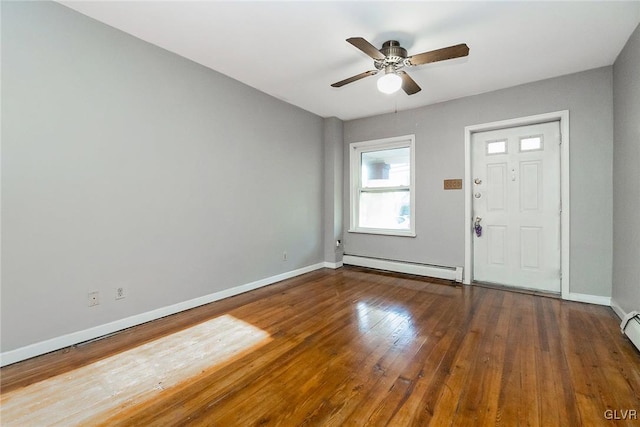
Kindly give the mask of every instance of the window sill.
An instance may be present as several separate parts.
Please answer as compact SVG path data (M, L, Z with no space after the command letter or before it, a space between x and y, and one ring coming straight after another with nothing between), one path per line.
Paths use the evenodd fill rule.
M409 237L414 238L416 237L416 233L412 231L405 231L386 229L349 229L348 232L351 233L368 234L381 235L401 237Z

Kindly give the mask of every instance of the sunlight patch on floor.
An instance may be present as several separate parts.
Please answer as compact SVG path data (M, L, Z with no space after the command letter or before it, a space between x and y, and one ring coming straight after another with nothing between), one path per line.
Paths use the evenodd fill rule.
M267 332L229 315L219 317L69 372L2 395L0 399L0 418L3 426L77 425L103 418L156 396L164 390L175 386L186 380L214 367L220 366L244 352L265 344L271 340Z

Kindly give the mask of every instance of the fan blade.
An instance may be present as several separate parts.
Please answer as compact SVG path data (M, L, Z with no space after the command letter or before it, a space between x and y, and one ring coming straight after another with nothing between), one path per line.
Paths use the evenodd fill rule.
M412 95L422 90L418 85L406 72L402 71L398 71L397 73L402 79L402 88L407 95Z
M335 87L337 88L369 76L374 75L378 73L378 70L370 70L351 77L335 83L330 86Z
M385 55L380 52L376 47L363 38L359 37L353 37L345 40L369 56L374 59L381 60L385 60Z
M452 46L419 54L411 56L408 59L410 65L418 65L435 62L467 56L469 52L469 47L465 44L461 44Z

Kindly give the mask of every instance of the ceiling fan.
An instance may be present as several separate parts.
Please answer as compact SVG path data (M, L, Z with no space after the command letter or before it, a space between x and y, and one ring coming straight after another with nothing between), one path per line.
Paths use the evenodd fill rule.
M402 88L407 95L413 95L421 90L417 83L402 69L406 67L414 66L467 56L470 48L465 44L460 44L414 55L407 57L407 51L395 40L386 41L379 50L365 39L360 37L353 37L345 40L372 58L376 69L367 71L332 84L331 86L337 88L369 76L375 75L382 70L385 74L378 81L377 86L380 91L388 94L393 93Z

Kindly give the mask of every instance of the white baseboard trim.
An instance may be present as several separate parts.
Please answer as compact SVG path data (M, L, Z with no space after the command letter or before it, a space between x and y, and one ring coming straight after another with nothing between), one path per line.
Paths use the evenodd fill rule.
M335 269L339 268L343 266L343 262L342 261L333 263L324 261L324 267L326 268Z
M94 339L138 325L216 301L269 285L325 267L325 262L315 264L249 283L220 291L207 295L132 316L80 331L75 332L4 352L0 354L0 366L4 366Z
M613 310L618 316L621 320L623 320L627 314L627 312L621 308L619 304L612 298L611 300L611 304L610 305Z
M611 306L611 297L607 297L587 294L575 293L570 293L563 299L578 302L594 304L598 305Z
M640 351L640 332L638 328L638 323L632 320L638 312L633 310L628 313L612 298L611 303L611 307L621 320L620 329L621 333L628 338L635 347Z
M462 275L462 267L446 267L429 265L388 260L349 255L344 255L343 260L344 264L396 272L444 279L453 280L461 279Z

